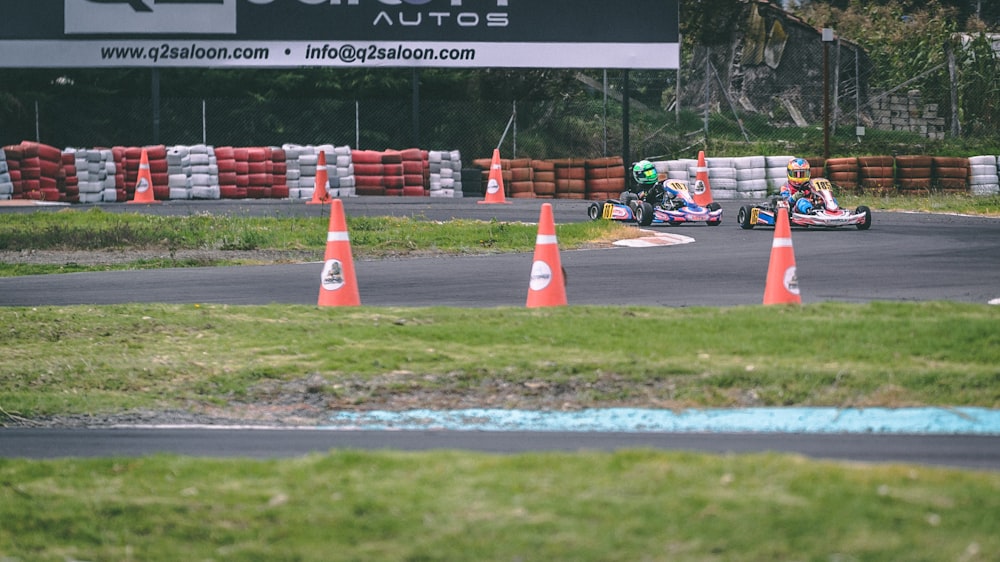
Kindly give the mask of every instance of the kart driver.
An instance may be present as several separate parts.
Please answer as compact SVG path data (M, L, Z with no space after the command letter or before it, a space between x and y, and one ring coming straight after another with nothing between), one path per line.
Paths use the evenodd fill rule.
M803 214L812 213L813 205L810 199L812 185L810 179L810 164L804 158L794 158L787 164L787 183L780 189L780 195L787 200L790 206L796 211Z
M639 199L650 203L655 206L660 205L666 198L676 207L685 205L682 198L677 198L678 192L665 183L658 181L658 173L654 165L648 160L641 160L633 165L632 174L637 184L633 192L637 194Z

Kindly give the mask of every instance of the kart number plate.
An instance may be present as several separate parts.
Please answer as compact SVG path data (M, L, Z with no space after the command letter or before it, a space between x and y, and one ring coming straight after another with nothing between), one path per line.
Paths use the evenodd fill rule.
M602 214L602 218L605 219L610 220L614 218L614 214L615 206L610 203L605 203L603 207Z
M759 217L760 209L755 207L751 209L749 220L750 225L756 225L759 221Z

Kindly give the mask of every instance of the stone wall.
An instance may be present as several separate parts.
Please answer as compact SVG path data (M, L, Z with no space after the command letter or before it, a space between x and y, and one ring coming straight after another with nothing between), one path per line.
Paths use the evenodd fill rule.
M917 133L929 139L939 140L944 139L946 128L945 118L939 115L939 104L923 104L919 90L912 90L903 95L880 96L872 101L872 127L881 130L908 131Z

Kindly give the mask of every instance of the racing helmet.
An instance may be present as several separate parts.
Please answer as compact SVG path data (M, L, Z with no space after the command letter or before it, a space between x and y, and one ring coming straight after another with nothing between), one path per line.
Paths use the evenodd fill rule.
M798 186L805 184L810 180L810 164L804 158L797 158L790 160L787 166L787 178L789 183Z
M649 160L643 160L633 164L632 173L635 180L639 185L652 185L656 183L658 178L658 173L654 165Z

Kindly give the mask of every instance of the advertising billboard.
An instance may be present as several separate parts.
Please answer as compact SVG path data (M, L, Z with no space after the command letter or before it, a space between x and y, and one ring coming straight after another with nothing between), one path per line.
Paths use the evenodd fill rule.
M679 0L379 0L5 0L0 6L0 66L11 68L110 67L270 67L329 66L334 67L575 68L672 69L679 67Z

